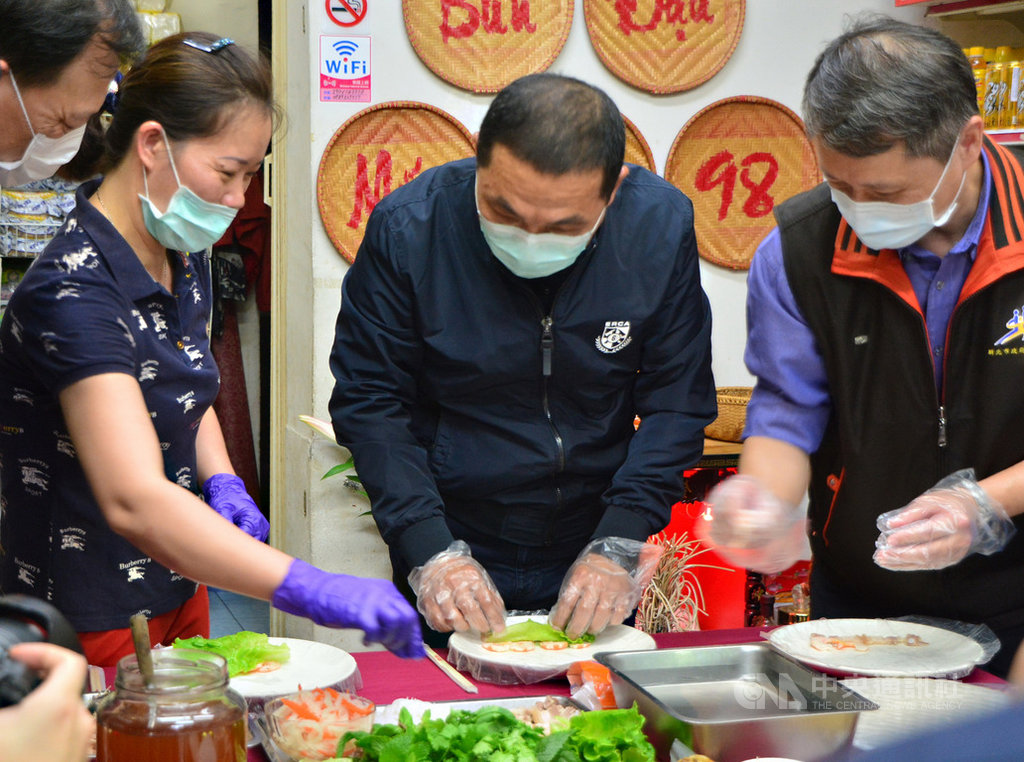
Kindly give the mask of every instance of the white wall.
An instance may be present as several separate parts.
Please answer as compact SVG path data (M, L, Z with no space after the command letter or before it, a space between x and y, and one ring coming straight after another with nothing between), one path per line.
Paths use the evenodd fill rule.
M258 7L257 0L167 0L166 11L177 13L182 17L182 27L184 31L206 31L231 37L239 44L245 46L254 51L258 48Z
M337 483L318 483L319 477L339 454L334 446L314 441L294 420L303 411L326 418L332 380L327 363L340 299L340 285L347 266L328 239L316 213L315 174L321 155L336 129L367 104L320 104L316 92L318 35L342 33L327 19L322 2L310 2L308 8L288 1L287 14L275 14L275 21L288 27L274 33L290 47L285 51L275 50L276 63L287 61L287 106L292 117L309 115L308 135L291 131L278 153L287 164L287 177L278 188L277 222L287 229L279 232L282 281L287 278L279 312L289 321L279 334L290 346L278 348L288 389L281 392L283 436L278 450L292 479L307 466L306 484L277 484L281 515L275 522L275 541L288 549L308 548L313 563L354 574L388 576L387 556L370 520L356 516L363 506ZM745 25L734 55L717 75L696 90L656 97L626 85L605 69L590 44L584 22L582 0L577 0L570 38L550 70L587 80L605 89L649 141L659 173L664 170L668 150L681 127L702 108L719 99L744 94L772 98L799 113L802 83L821 46L840 32L847 13L865 11L882 12L915 22L924 18L923 6L895 9L892 0L747 0ZM459 90L437 77L421 63L406 38L399 0L371 0L367 18L350 33L372 36L373 101L418 100L443 108L475 132L491 98ZM743 366L745 273L728 271L702 261L702 279L714 312L713 365L718 385L749 385L753 381ZM361 647L359 635L316 628L314 636L356 651ZM291 619L287 633L309 637L312 631L309 626ZM291 350L290 343L306 341L312 331L312 355ZM309 51L305 71L298 71L300 57L294 47L306 45ZM299 514L299 505L307 506L309 521Z

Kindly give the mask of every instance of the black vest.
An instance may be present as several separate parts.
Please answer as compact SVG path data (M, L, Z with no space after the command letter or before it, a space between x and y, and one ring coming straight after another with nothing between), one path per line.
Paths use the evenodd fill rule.
M933 572L890 572L872 563L879 514L905 505L952 471L973 466L979 480L1024 460L1024 222L1020 166L1007 150L986 144L993 176L989 214L976 259L951 319L945 357L944 390L936 391L926 324L896 252L867 250L840 216L824 184L777 207L787 277L797 303L823 354L832 400L832 414L821 446L811 456L810 510L814 564L852 599L877 604L877 616L890 616L916 613L1005 626L1024 622L1024 532L1018 534L1005 550L990 557L972 555L953 567ZM1014 335L1015 320L1022 332Z

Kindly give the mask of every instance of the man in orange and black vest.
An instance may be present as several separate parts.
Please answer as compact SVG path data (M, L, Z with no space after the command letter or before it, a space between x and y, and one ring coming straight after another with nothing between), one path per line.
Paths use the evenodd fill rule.
M889 617L919 615L989 625L1003 645L988 669L1004 675L1024 634L1024 535L1014 536L1024 504L1024 394L1024 171L1017 156L985 136L970 66L957 43L934 30L877 17L860 20L826 47L807 78L803 106L806 128L826 182L776 208L777 228L761 243L749 275L747 365L758 381L748 411L740 475L720 485L704 533L729 559L760 571L779 571L796 560L809 533L812 554L811 617ZM809 511L800 506L809 493Z

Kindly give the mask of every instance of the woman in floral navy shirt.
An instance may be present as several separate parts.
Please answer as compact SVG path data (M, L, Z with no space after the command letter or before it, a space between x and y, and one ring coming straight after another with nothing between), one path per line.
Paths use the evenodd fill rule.
M158 42L123 79L115 116L108 130L105 179L80 186L76 207L60 233L28 271L0 323L0 481L4 487L0 529L0 593L22 592L51 600L75 624L91 663L107 665L132 651L128 617L142 610L150 619L154 643L209 632L208 601L202 582L271 601L275 607L327 626L354 627L402 656L423 655L416 614L388 581L329 574L265 545L268 525L233 472L213 406L220 378L209 345L211 286L205 249L220 237L244 201L245 188L259 168L272 133L275 111L268 68L228 40L200 32Z

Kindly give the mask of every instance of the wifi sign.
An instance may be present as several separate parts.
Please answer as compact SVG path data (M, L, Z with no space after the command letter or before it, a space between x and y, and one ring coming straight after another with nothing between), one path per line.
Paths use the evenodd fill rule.
M320 39L320 79L321 101L369 101L370 77L370 37L340 37L323 35Z
M340 40L332 45L336 58L324 60L325 74L342 79L354 79L366 76L369 72L369 63L368 56L362 55L361 47L358 42L350 38Z

